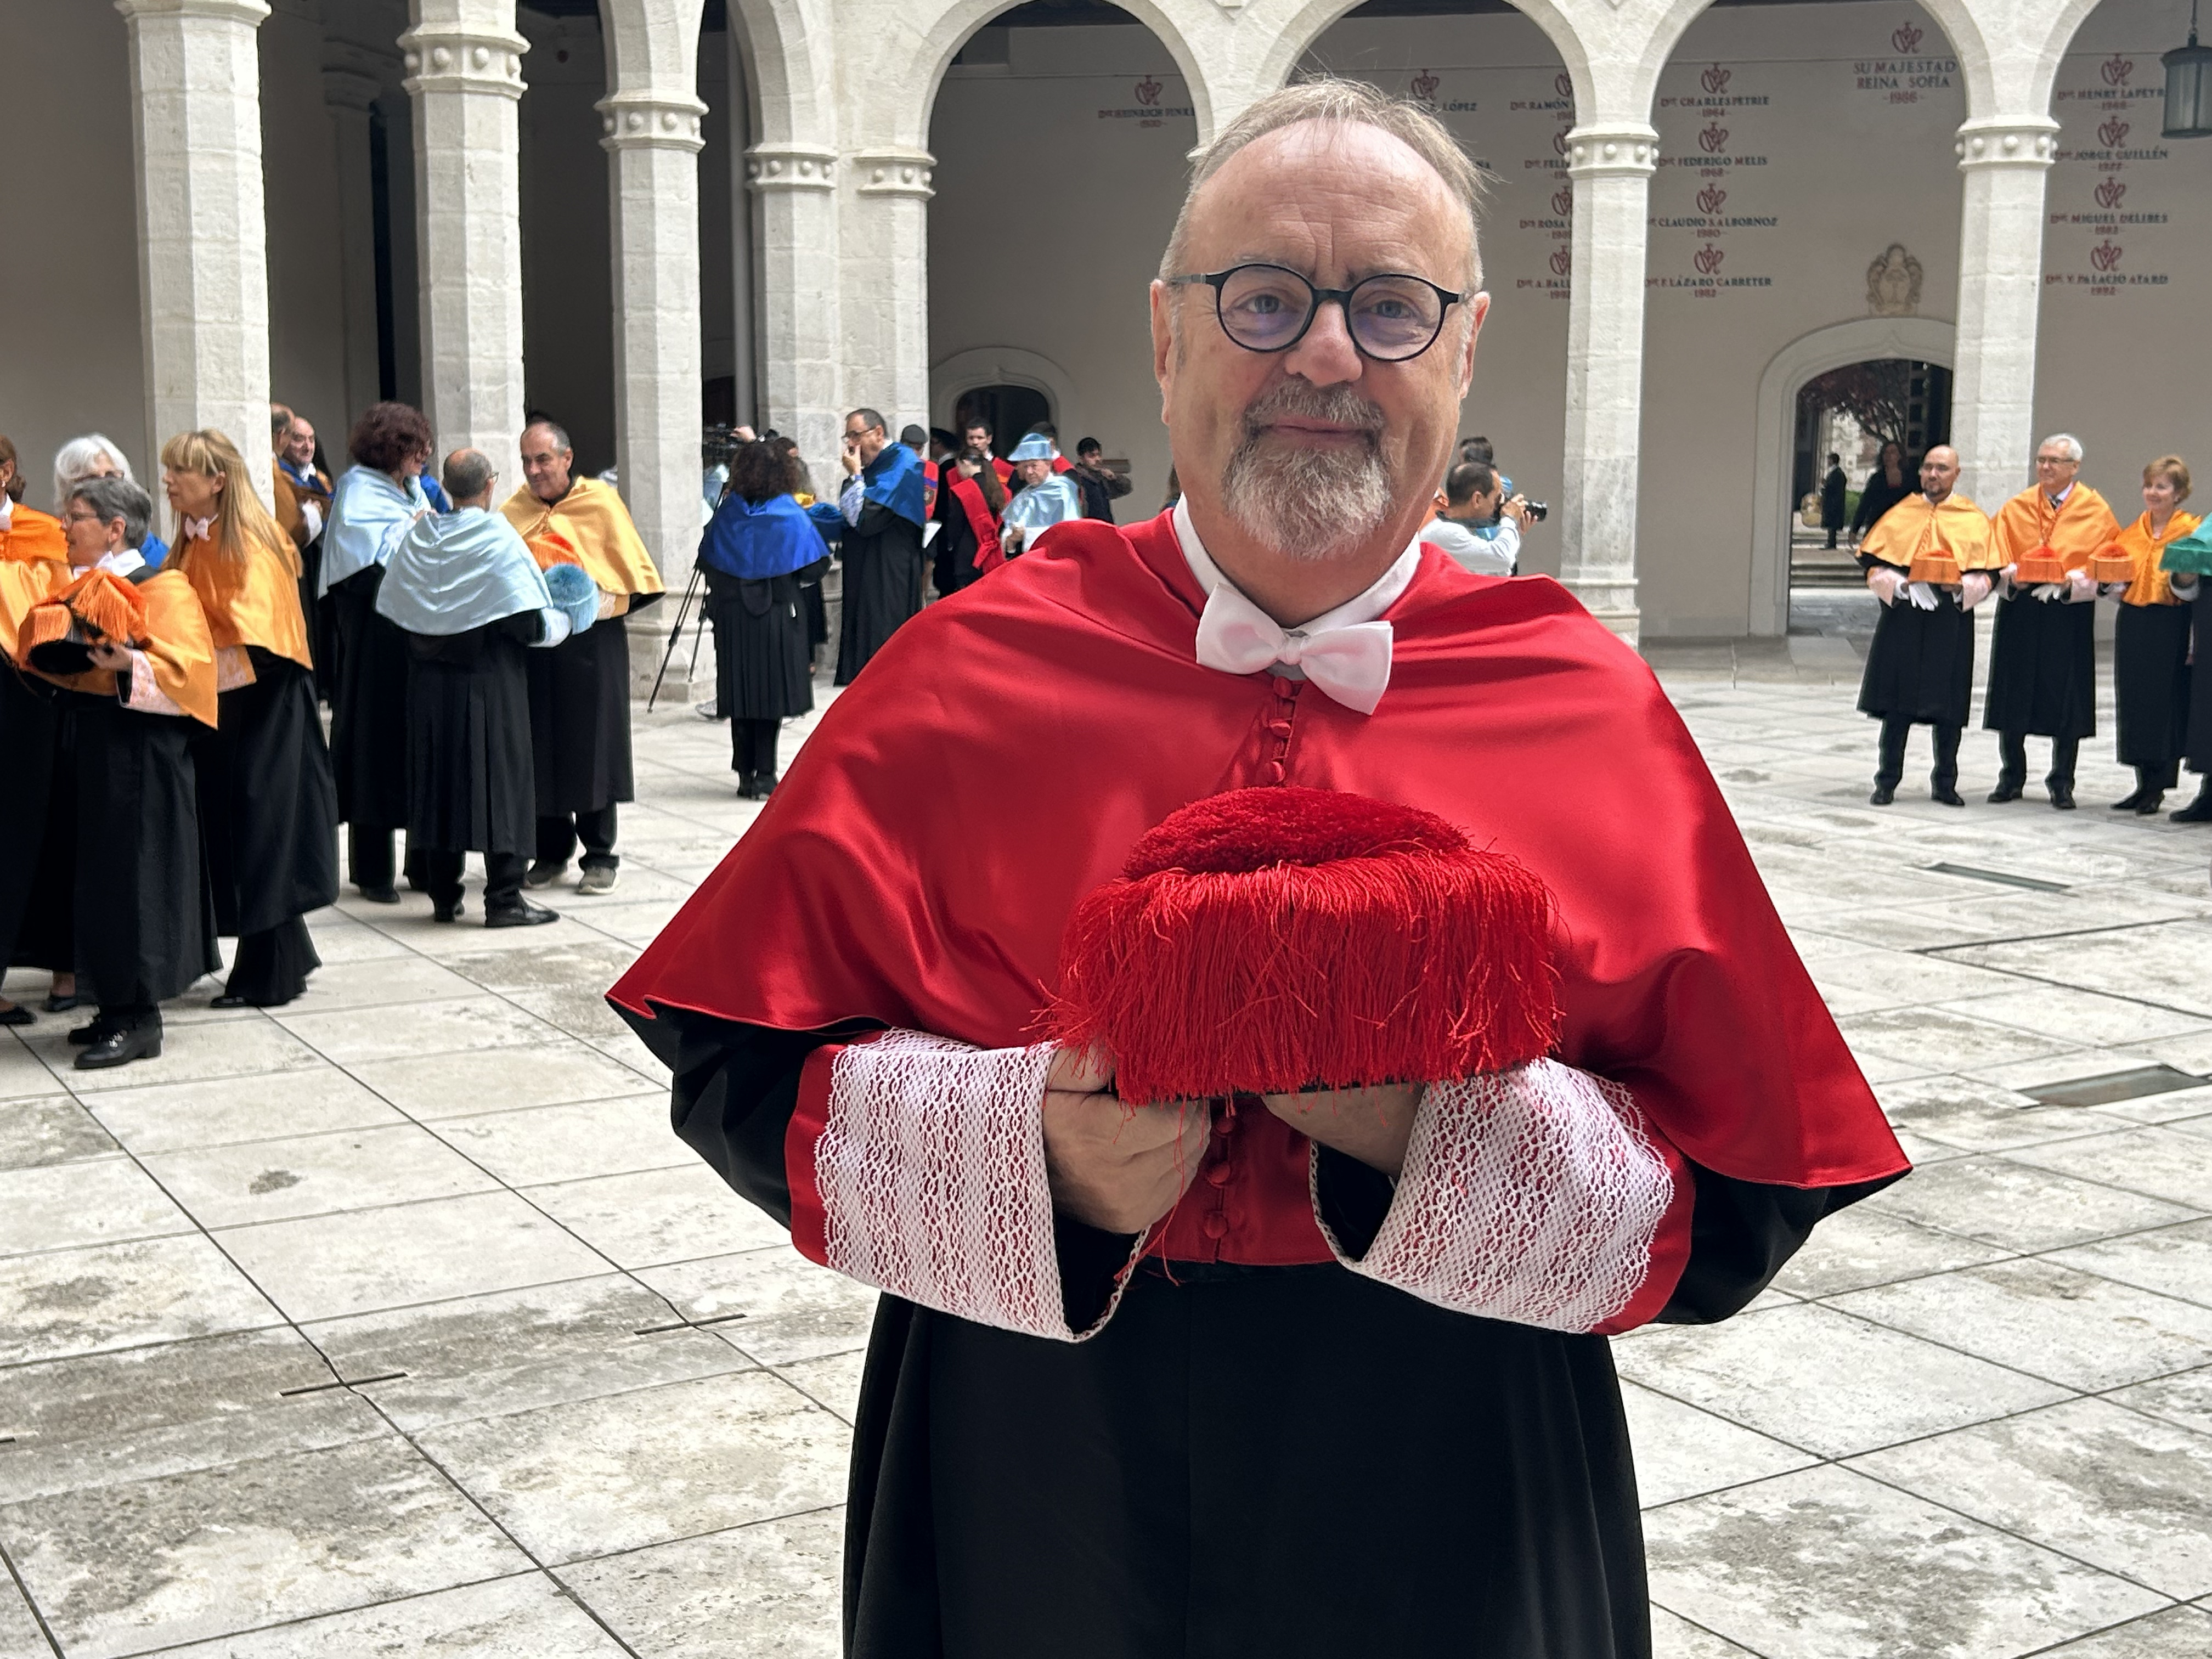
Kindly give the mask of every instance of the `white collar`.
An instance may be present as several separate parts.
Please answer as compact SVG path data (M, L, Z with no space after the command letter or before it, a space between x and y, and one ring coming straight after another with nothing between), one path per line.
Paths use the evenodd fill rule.
M106 571L119 577L125 577L144 567L146 562L138 549L121 550L104 555L91 567L72 567L73 574L81 576L91 570Z
M1419 568L1421 545L1417 537L1371 586L1343 604L1286 633L1304 635L1377 620L1403 593ZM1171 519L1187 564L1204 594L1210 598L1218 586L1226 586L1241 593L1208 556L1189 514L1187 496L1177 500Z
M6 530L11 526L15 502L4 491L0 491L0 530Z
M2054 507L2063 507L2079 479L2069 483L2063 489L2053 495L2045 491L2045 498L2049 504Z

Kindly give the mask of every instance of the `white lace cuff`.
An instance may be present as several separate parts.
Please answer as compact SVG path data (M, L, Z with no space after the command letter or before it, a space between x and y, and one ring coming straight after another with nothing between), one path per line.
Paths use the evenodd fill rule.
M152 663L143 650L131 650L131 667L124 678L125 705L134 711L180 717L186 712L161 690L154 675Z
M1626 1090L1552 1060L1540 1060L1505 1072L1430 1086L1419 1110L1397 1189L1382 1227L1363 1258L1352 1261L1322 1220L1322 1230L1339 1261L1353 1271L1454 1311L1560 1331L1590 1332L1622 1314L1652 1275L1655 1241L1677 1197L1678 1164L1650 1133Z
M218 692L231 690L256 683L257 678L246 649L243 646L224 646L217 647L216 654Z
M890 1294L981 1324L1064 1341L1080 1340L1103 1327L1119 1302L1120 1285L1098 1322L1079 1334L1066 1322L1042 1134L1042 1101L1053 1046L988 1050L921 1033L893 1030L875 1040L830 1050L826 1087L811 1062L786 1146L795 1245L815 1261Z

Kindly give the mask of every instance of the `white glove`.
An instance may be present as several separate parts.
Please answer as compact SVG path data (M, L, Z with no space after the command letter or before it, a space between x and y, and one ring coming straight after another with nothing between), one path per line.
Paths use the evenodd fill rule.
M1911 603L1922 611L1931 611L1937 608L1938 602L1934 586L1925 581L1912 581L1908 584Z
M2035 586L2032 590L2033 597L2039 601L2046 603L2063 599L2066 592L2066 584L2048 583Z
M2097 586L2086 571L2069 572L2065 599L2067 603L2094 603L2097 597Z
M307 540L312 542L320 534L324 522L322 513L319 504L313 501L306 501L298 504L307 531Z
M1882 605L1887 606L1894 603L1904 584L1902 574L1887 566L1876 566L1869 572L1869 585Z
M2122 581L2099 584L2097 590L2098 596L2101 598L2118 598L2125 593L2132 583Z
M2199 580L2196 574L2172 574L2169 577L2169 588L2175 598L2185 602L2193 601L2197 595Z
M1976 571L1963 574L1961 582L1961 601L1964 608L1970 611L1988 598L1993 590L1993 583L1988 573Z

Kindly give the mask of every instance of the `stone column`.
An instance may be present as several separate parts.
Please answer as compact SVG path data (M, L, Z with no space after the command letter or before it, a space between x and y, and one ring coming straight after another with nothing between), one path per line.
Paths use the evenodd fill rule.
M839 403L839 247L836 151L825 146L795 143L763 143L746 150L747 185L760 199L758 253L762 418L796 441L819 489L834 490L843 410Z
M504 474L517 471L517 441L525 416L520 210L518 102L524 90L520 62L529 44L513 27L513 0L416 0L420 22L400 38L413 104L425 410L440 450L471 446L491 456Z
M137 458L146 476L156 476L159 447L179 432L214 427L229 436L245 455L258 490L267 497L271 461L267 422L270 381L269 316L257 29L270 10L263 0L117 0L128 25L132 91L143 343L149 454Z
M1656 166L1657 134L1648 124L1615 123L1577 126L1568 135L1574 192L1563 495L1559 517L1562 581L1596 617L1633 644L1638 637L1636 556L1648 192Z
M852 158L857 233L840 238L847 296L843 317L848 356L846 382L854 402L882 409L891 422L893 438L905 423L929 424L927 204L933 195L933 156L923 149L887 147L858 150Z
M732 247L732 367L736 422L760 428L763 423L757 352L758 321L757 312L756 204L746 179L743 155L751 141L751 106L739 26L726 29L726 89L729 139L735 160L730 169Z
M616 461L621 491L636 527L674 593L632 625L632 678L637 696L648 694L692 568L701 532L702 356L697 158L706 106L690 94L661 90L615 93L598 104L605 128L602 146L611 152ZM679 652L663 688L663 695L687 700L695 690L685 671L690 659ZM711 689L712 657L698 658Z
M359 61L353 51L336 46L323 71L325 99L333 126L341 264L338 314L343 331L346 417L350 422L380 395L379 320L376 306L375 233L370 112L383 87L371 61ZM343 453L344 433L322 434L332 456Z
M1970 120L1960 128L1956 148L1964 179L1951 439L1961 459L1960 491L1989 511L2027 485L2032 475L2033 410L2046 177L2052 162L2057 124L2045 116Z

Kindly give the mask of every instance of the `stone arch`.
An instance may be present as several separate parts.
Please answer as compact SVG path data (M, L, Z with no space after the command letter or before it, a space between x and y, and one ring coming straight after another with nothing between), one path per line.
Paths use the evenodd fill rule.
M1298 63L1328 31L1356 9L1360 0L1307 0L1282 27L1261 61L1253 83L1255 96L1283 86ZM1590 112L1598 107L1599 88L1589 49L1570 17L1552 0L1514 0L1515 8L1539 27L1559 53L1573 82L1578 119L1595 118ZM1201 137L1210 131L1201 120Z
M749 99L757 131L748 136L759 143L829 145L834 142L835 94L824 49L832 30L819 0L727 0L731 23L742 33Z
M1748 627L1753 635L1781 635L1788 630L1790 505L1784 488L1797 395L1809 381L1831 370L1871 359L1897 357L1954 367L1956 327L1948 321L1919 317L1860 318L1814 330L1783 348L1768 363L1758 386L1753 475L1753 545L1751 556Z
M866 96L851 100L860 130L848 136L848 144L888 145L925 151L931 118L947 70L961 48L977 30L1017 3L1018 0L938 0L935 8L916 3L912 18L902 18L907 32L884 37L880 52L867 60L854 88L866 87ZM1161 0L1112 0L1151 32L1169 53L1189 89L1201 144L1214 131L1215 96L1203 56L1194 49L1182 22Z
M1965 88L1967 120L1984 118L2009 107L2006 54L1991 49L1990 40L2004 38L2001 33L1984 31L1983 12L1996 9L1987 0L1916 0L1942 30L1958 61ZM1646 37L1644 52L1635 62L1622 96L1635 107L1631 118L1649 121L1659 77L1675 55L1686 29L1712 4L1712 0L1662 0ZM2047 104L2049 76L2044 80Z
M2058 69L2075 34L2103 0L2057 0L2050 5L2041 30L2023 30L2034 43L2032 49L2020 52L2018 108L2021 112L2045 114L2050 110L2053 87Z
M963 349L932 364L929 371L931 416L936 424L951 429L955 408L962 393L979 387L1003 384L1030 386L1046 395L1064 432L1072 432L1080 399L1074 378L1047 356L1023 348L995 345ZM1010 441L1009 434L999 434L1002 441Z

